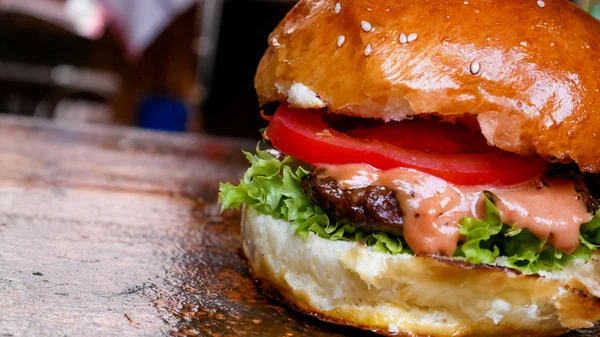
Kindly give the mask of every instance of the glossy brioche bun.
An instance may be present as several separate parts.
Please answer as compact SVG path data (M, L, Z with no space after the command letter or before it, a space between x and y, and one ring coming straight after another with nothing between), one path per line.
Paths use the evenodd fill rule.
M478 0L386 0L300 0L269 37L269 47L260 63L255 83L260 102L288 101L293 107L306 108L326 107L332 112L356 116L400 120L412 115L433 113L450 117L467 113L476 115L483 133L491 144L508 151L526 155L538 154L551 161L567 162L576 161L583 171L594 172L600 171L600 72L600 23L567 0L506 0L500 1Z
M242 224L243 250L252 273L267 292L298 310L331 322L372 330L387 335L446 337L473 336L557 336L571 329L589 327L600 317L600 302L595 296L600 295L600 259L595 256L589 263L574 262L561 273L538 276L526 276L507 269L491 267L478 267L447 258L426 256L394 255L378 253L358 243L325 240L313 234L305 240L294 233L290 223L260 214L252 208L245 208Z

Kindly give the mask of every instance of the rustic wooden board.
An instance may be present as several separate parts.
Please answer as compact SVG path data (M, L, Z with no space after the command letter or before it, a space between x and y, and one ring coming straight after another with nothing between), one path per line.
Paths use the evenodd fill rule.
M251 148L255 144L227 139L162 134L122 128L78 127L24 119L1 117L0 122L0 336L245 336L356 336L359 332L321 323L311 318L296 314L269 301L260 294L238 256L239 213L231 212L221 215L216 200L218 182L237 180L246 166L239 148Z

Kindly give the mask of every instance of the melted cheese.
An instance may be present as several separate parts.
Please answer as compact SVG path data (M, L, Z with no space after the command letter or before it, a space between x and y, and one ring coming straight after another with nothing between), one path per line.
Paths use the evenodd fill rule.
M365 164L350 164L348 165L324 165L319 167L319 174L334 177L342 188L357 188L378 185L384 186L394 192L403 213L403 234L408 245L416 253L453 255L458 245L459 235L458 220L464 217L474 217L482 220L485 211L481 192L487 189L499 197L495 204L505 224L529 230L541 239L547 239L555 248L570 254L580 245L579 234L579 226L592 218L575 189L574 183L570 180L557 178L545 180L543 185L538 179L511 186L458 186L431 175L411 169L401 168L382 171Z

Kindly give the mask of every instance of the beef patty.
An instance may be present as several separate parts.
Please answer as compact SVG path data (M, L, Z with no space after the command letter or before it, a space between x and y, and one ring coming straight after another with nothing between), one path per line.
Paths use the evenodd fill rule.
M341 188L336 180L329 176L321 177L317 174L312 174L303 179L302 186L306 194L310 196L331 216L336 219L349 222L358 228L371 232L383 232L402 235L402 212L393 192L383 186L370 186L362 188L348 189Z

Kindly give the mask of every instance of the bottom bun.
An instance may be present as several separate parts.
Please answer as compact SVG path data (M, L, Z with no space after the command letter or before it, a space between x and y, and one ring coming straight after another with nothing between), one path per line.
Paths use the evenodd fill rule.
M516 271L498 267L472 265L459 260L438 256L391 255L376 252L360 243L327 240L312 234L304 239L295 234L290 223L259 213L251 208L245 208L242 224L243 250L253 275L267 291L277 291L273 294L295 309L327 321L367 329L386 335L427 336L557 336L571 329L592 327L594 322L600 318L600 303L597 298L600 294L600 258L594 256L587 264L576 260L560 272L537 275L523 275Z

